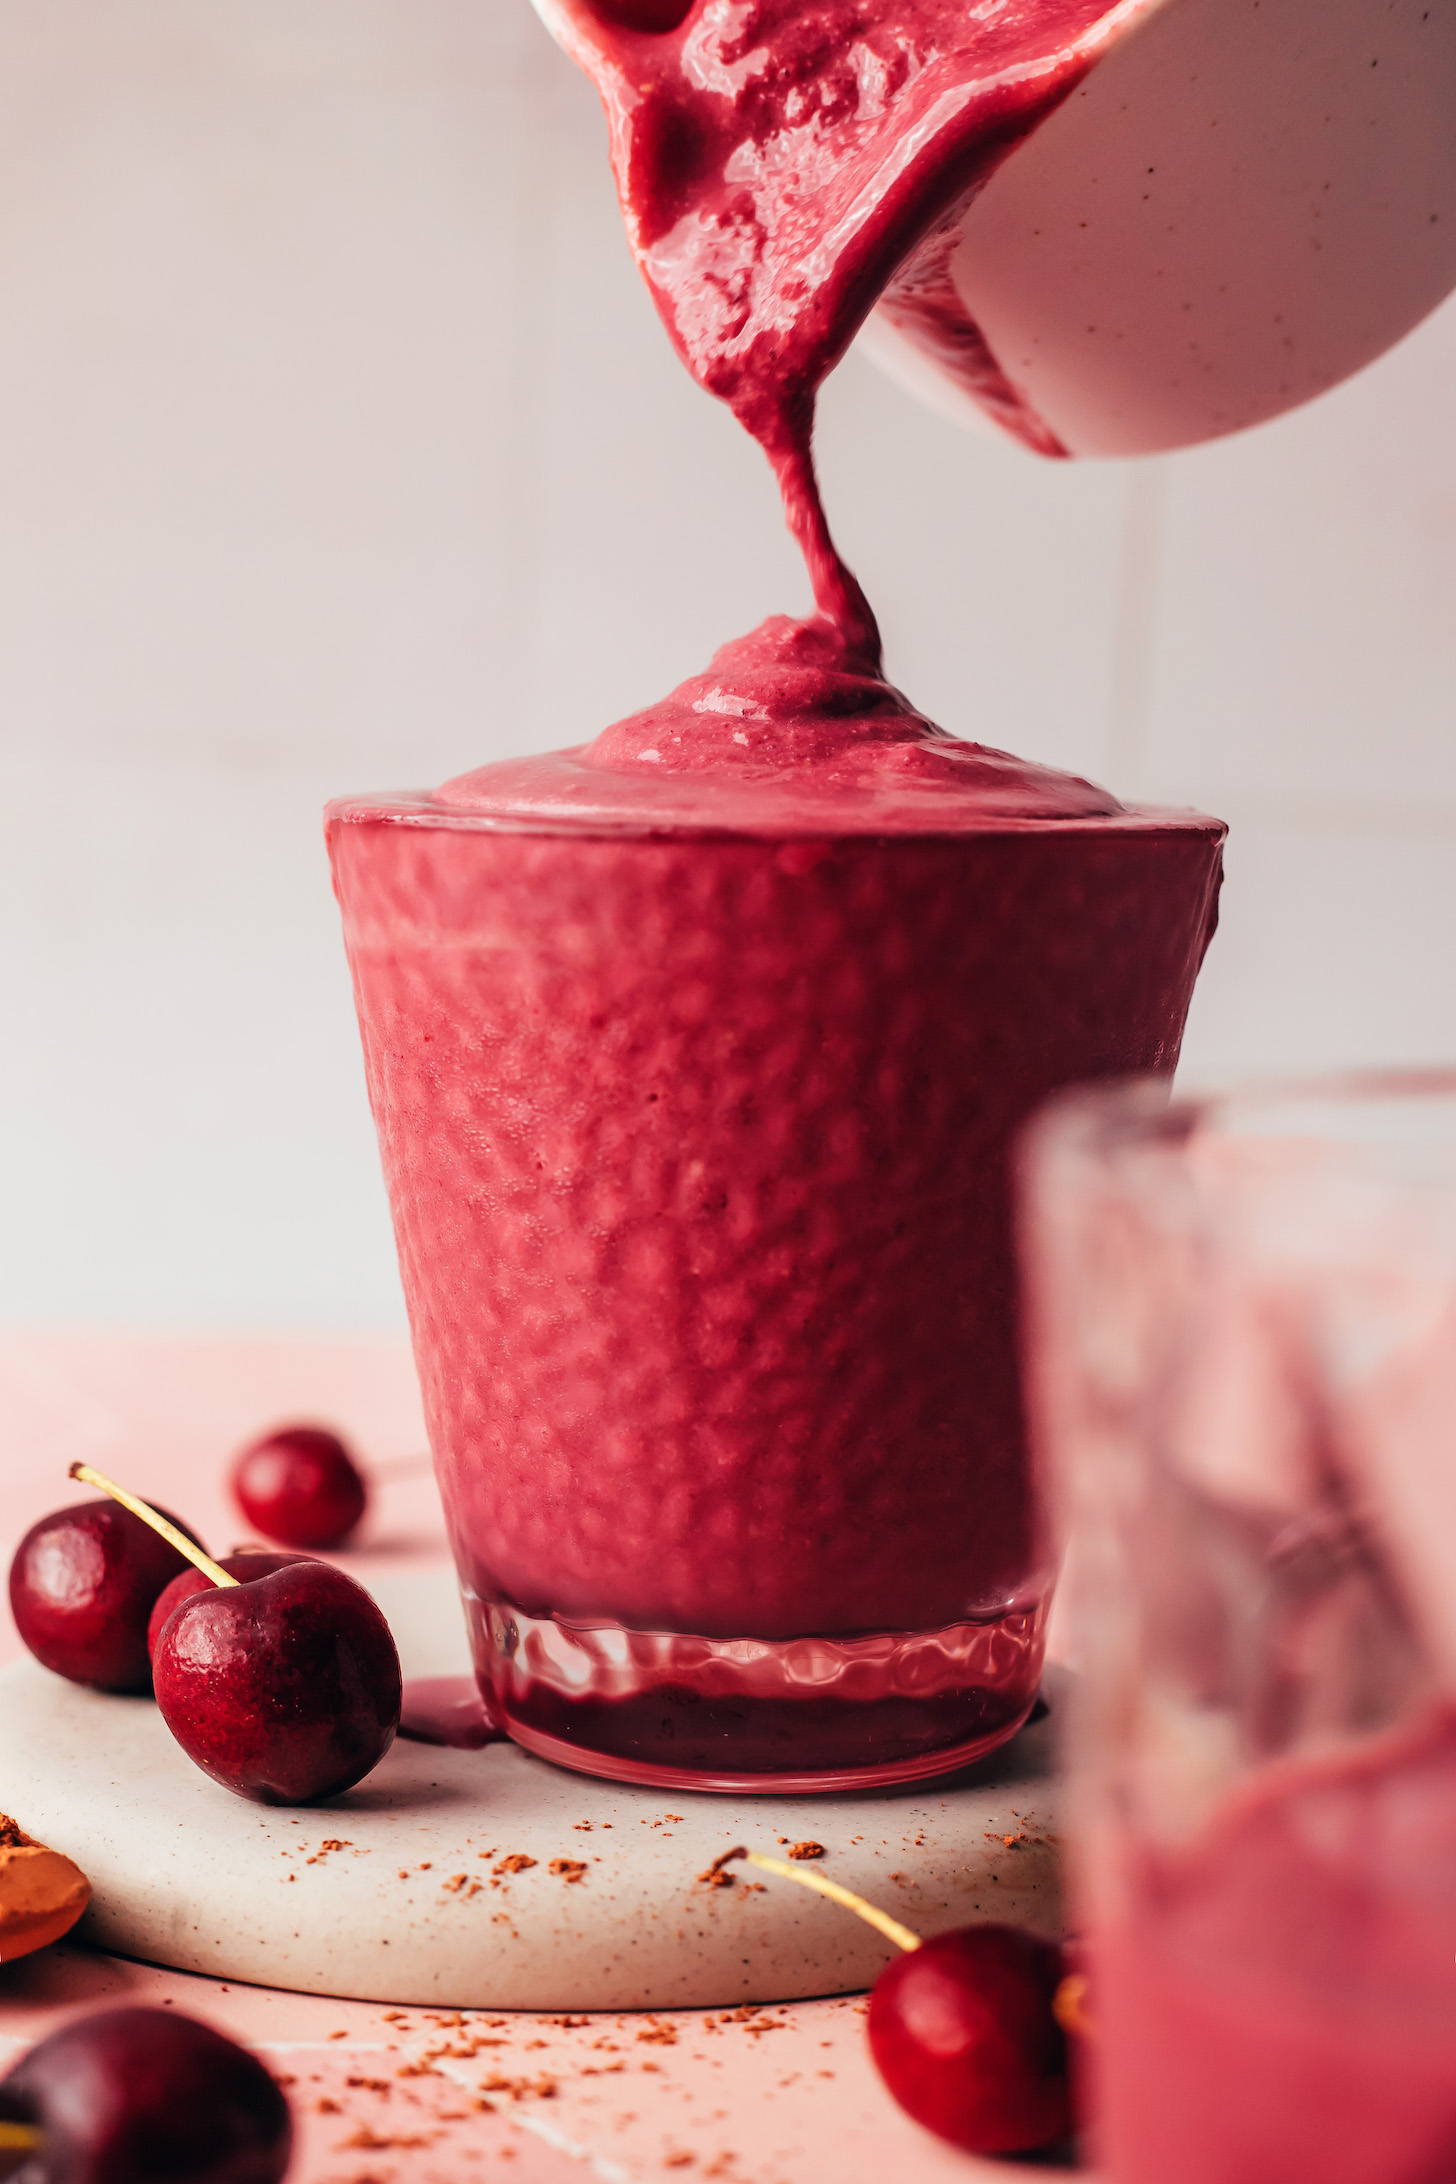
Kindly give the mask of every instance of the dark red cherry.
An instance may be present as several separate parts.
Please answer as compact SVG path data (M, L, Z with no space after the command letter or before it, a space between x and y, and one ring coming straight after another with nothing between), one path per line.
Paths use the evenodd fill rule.
M292 1548L325 1549L339 1545L357 1526L367 1505L368 1485L346 1446L334 1432L317 1426L297 1425L276 1430L248 1446L235 1461L232 1477L233 1491L249 1522L266 1537Z
M352 1786L374 1767L391 1745L399 1724L402 1692L399 1660L386 1620L367 1591L331 1564L299 1558L261 1577L199 1591L175 1608L158 1635L152 1669L158 1706L174 1736L195 1763L227 1789L265 1803L296 1804L327 1798Z
M871 2053L891 2094L918 2123L966 2151L989 2155L1025 2152L1057 2145L1071 2133L1067 2042L1052 2005L1066 1970L1061 1950L1022 1931L996 1924L942 1933L894 1961L880 1974L871 1996L867 2027Z
M14 2177L14 2184L279 2184L288 2167L293 2131L287 2099L259 2060L222 2034L173 2010L135 2007L104 2011L73 2020L29 2050L0 2082L0 2118L39 2129L40 2142Z
M146 1634L148 1618L158 1595L174 1576L189 1567L183 1556L142 1521L110 1499L100 1499L57 1510L30 1528L14 1554L9 1575L10 1603L16 1626L26 1646L45 1666L74 1682L114 1692L144 1693L152 1687ZM174 1516L170 1520L191 1539L196 1536Z
M212 1580L196 1567L188 1564L163 1590L152 1608L147 1627L147 1647L149 1659L154 1655L160 1632L173 1611L182 1601L200 1592L216 1589ZM228 1556L217 1558L221 1568L240 1581L268 1575L275 1570L309 1558L286 1552L240 1550Z

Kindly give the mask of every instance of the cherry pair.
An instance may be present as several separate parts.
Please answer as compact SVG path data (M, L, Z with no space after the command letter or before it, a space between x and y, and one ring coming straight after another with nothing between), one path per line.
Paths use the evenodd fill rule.
M70 1475L103 1489L109 1499L56 1512L33 1527L18 1547L10 1572L10 1603L20 1635L39 1660L69 1680L116 1692L154 1691L164 1720L189 1757L223 1787L269 1803L303 1803L339 1793L371 1771L394 1739L402 1703L399 1661L386 1621L367 1592L341 1570L306 1556L242 1553L214 1563L187 1529L86 1466L72 1465Z
M111 1499L59 1510L30 1528L12 1562L10 1586L14 1616L28 1647L44 1664L70 1680L115 1692L146 1692L152 1683L148 1618L161 1591L188 1566L184 1551ZM234 1467L232 1485L244 1512L260 1533L288 1547L308 1549L334 1547L356 1527L367 1503L366 1483L341 1439L325 1428L292 1425L263 1437L244 1449ZM165 1509L159 1513L196 1548L202 1543L182 1520Z

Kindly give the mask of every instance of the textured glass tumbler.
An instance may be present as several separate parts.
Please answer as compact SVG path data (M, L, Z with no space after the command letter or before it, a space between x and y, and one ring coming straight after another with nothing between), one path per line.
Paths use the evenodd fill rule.
M1100 2154L1116 2184L1444 2184L1456 2176L1456 1078L1392 1076L1169 1105L1151 1085L1077 1095L1035 1124L1026 1150L1023 1213L1036 1427L1071 1546L1065 1609L1084 1689L1074 1738L1080 1884L1093 1964Z
M1172 1065L1213 914L1222 827L1188 814L1002 824L962 838L773 838L537 832L485 823L426 798L359 799L331 807L330 845L430 1435L480 1680L517 1741L546 1757L616 1779L711 1789L801 1790L932 1776L1009 1738L1035 1704L1050 1582L1025 1457L1007 1147L1029 1110L1067 1081Z

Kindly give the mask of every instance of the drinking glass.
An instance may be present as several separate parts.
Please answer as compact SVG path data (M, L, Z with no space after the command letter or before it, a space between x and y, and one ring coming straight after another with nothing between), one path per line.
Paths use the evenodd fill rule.
M1035 1124L1023 1158L1023 1241L1035 1432L1052 1502L1071 1546L1064 1614L1083 1689L1072 1733L1078 1879L1092 1971L1099 2152L1116 2184L1446 2184L1456 2175L1456 1075L1354 1078L1174 1103L1148 1083L1073 1095Z
M1029 1484L1016 1334L1008 1149L1027 1114L1060 1084L1173 1065L1193 983L1212 924L1223 827L1194 815L1125 811L1089 822L990 821L960 836L833 834L806 840L682 828L657 834L504 825L429 797L346 799L330 808L331 849L429 1431L480 1684L517 1742L562 1765L668 1789L800 1791L930 1778L1004 1742L1030 1713L1040 1681L1049 1580Z

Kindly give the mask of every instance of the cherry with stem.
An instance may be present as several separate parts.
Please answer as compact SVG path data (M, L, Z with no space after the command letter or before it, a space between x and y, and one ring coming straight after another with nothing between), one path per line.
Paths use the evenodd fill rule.
M915 2121L966 2151L984 2155L1022 2154L1059 2147L1073 2129L1068 2034L1086 2033L1085 1979L1067 1969L1061 1949L1019 1929L989 1922L925 1938L821 1872L740 1847L724 1853L702 1878L715 1883L739 1859L809 1889L854 1912L903 1952L877 1978L871 1997L866 2030L873 2059L890 2093Z
M368 1505L369 1483L349 1448L333 1429L309 1424L295 1424L274 1429L243 1448L230 1473L232 1491L249 1522L266 1537L288 1548L325 1549L341 1546L357 1530Z
M367 1590L331 1564L305 1557L259 1557L260 1574L237 1576L202 1551L149 1506L89 1466L72 1465L72 1475L100 1488L178 1548L208 1582L179 1601L154 1636L153 1681L159 1712L189 1758L223 1787L259 1802L290 1805L317 1802L352 1787L384 1757L398 1729L402 1697L401 1665L388 1624Z
M249 1443L235 1459L231 1474L231 1490L247 1518L262 1536L289 1548L327 1550L345 1545L359 1528L374 1488L430 1470L428 1453L364 1467L338 1433L324 1426L298 1423L278 1427Z

